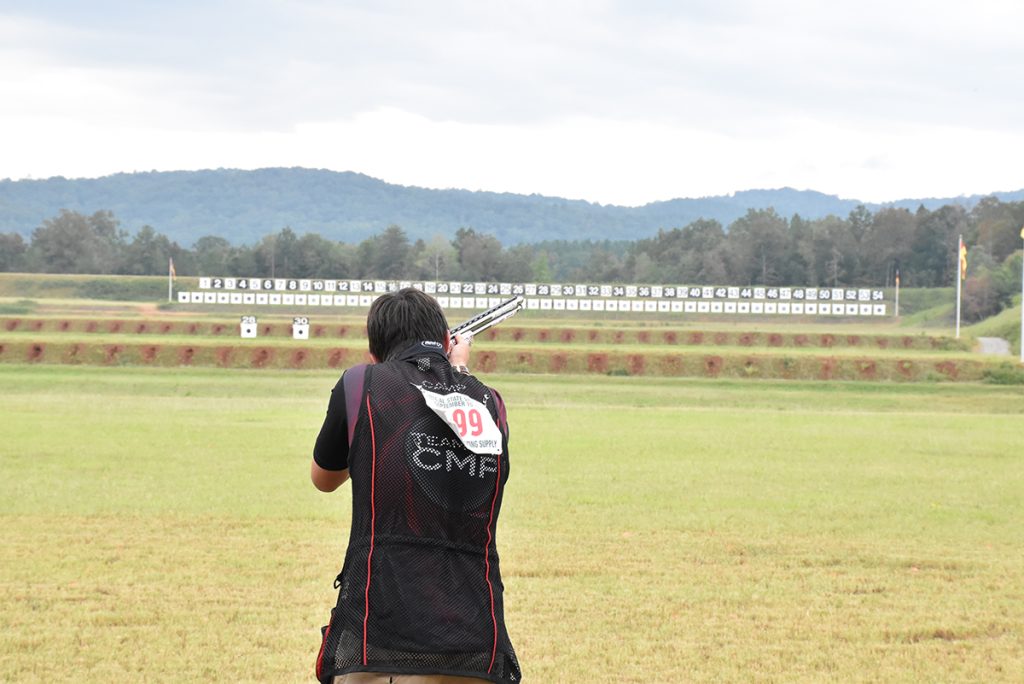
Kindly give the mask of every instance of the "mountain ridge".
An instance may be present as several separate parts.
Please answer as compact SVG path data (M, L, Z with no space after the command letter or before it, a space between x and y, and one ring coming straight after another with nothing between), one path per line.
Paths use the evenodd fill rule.
M556 239L575 240L630 240L655 234L660 229L679 228L701 218L717 220L726 227L749 210L774 208L779 215L817 219L831 214L844 216L861 204L873 211L886 207L935 209L946 204L959 204L969 209L987 195L1006 201L1024 201L1024 190L945 198L911 198L882 203L868 203L811 190L789 188L741 190L728 195L668 199L631 207L544 195L458 189L434 189L393 184L358 172L279 167L250 170L228 169L122 173L97 178L0 180L0 232L15 232L27 237L35 228L64 209L87 213L110 209L130 232L146 224L186 246L204 235L220 235L235 243L252 243L287 226L298 232L317 232L330 239L356 243L396 223L413 239L452 235L462 226L495 235L505 245Z

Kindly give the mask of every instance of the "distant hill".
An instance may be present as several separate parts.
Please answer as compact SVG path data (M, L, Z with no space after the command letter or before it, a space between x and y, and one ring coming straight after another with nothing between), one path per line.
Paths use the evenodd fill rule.
M237 244L251 243L288 225L297 232L316 232L335 241L358 242L394 223L403 227L411 239L452 234L462 226L495 235L505 245L561 239L630 240L651 235L661 228L682 227L700 218L714 219L726 226L749 210L773 207L782 217L797 213L808 219L847 214L861 202L815 192L790 189L750 190L724 196L669 200L632 208L543 196L459 190L436 190L395 185L358 173L296 168L273 168L247 171L229 169L121 174L95 179L0 180L0 232L17 232L27 237L35 227L64 208L85 213L110 209L131 232L147 224L187 247L203 235L219 235ZM982 196L910 199L884 205L933 209L946 204L974 205ZM1024 191L992 193L1004 201L1024 201ZM883 205L866 204L873 211Z

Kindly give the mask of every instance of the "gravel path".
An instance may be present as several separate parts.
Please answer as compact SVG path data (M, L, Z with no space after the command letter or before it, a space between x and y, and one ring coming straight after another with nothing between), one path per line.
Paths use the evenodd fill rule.
M1006 340L1001 338L987 337L979 337L978 340L980 347L979 353L997 355L1003 355L1007 356L1011 354L1011 350L1010 343Z

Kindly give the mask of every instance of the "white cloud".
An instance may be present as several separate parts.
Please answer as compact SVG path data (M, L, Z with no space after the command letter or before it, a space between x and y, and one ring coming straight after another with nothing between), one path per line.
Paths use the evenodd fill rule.
M795 186L869 200L982 192L1024 186L1010 150L1021 149L1024 96L1014 85L1024 46L1014 33L1024 17L1020 3L991 0L972 3L728 2L668 3L531 2L516 3L288 2L101 6L83 10L0 16L0 176L95 176L118 171L215 167L308 166L358 171L403 184L551 194L626 204L760 187Z

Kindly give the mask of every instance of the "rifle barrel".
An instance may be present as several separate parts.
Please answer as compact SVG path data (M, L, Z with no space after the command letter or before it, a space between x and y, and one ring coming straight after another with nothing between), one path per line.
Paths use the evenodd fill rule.
M515 296L457 325L450 330L451 335L462 334L476 335L518 313L525 306L525 299L521 296Z

